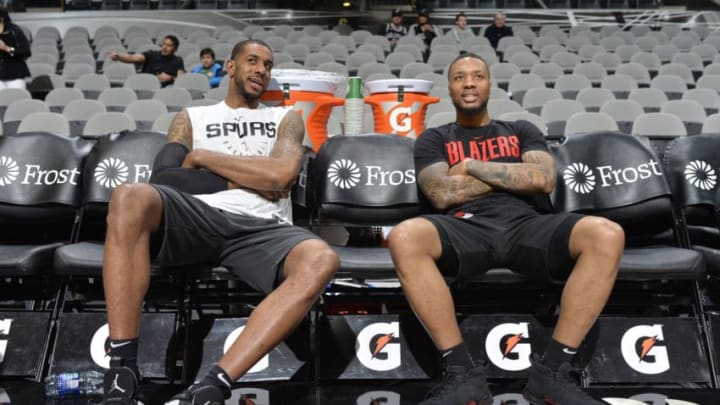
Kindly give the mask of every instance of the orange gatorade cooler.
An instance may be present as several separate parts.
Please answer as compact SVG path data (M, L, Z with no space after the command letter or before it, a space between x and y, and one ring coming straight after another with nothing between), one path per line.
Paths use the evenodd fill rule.
M344 99L334 97L335 92L343 76L334 73L296 69L278 69L272 71L272 77L268 88L261 98L261 102L270 106L294 106L294 110L300 112L305 122L306 130L304 145L310 146L317 152L328 137L327 128L328 120L333 107L344 105Z
M418 137L424 129L425 117L428 105L439 102L440 98L428 96L433 84L431 81L415 79L386 79L367 82L365 88L366 95L365 102L371 105L375 124L375 132L382 133L390 133L405 136Z

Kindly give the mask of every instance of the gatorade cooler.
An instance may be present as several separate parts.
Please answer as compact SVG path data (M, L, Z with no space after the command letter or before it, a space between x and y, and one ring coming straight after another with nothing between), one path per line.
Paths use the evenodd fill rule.
M296 69L278 69L272 71L272 78L266 91L261 98L262 103L271 106L294 106L294 110L300 112L304 120L306 128L305 145L310 146L317 152L328 137L327 130L328 120L333 107L344 105L344 99L334 97L335 92L343 76L334 73Z
M365 97L365 102L371 105L375 124L375 132L382 133L390 133L405 136L418 137L424 129L425 117L428 105L439 102L440 98L429 96L433 83L429 81L416 79L388 79L372 81L365 84L365 92L369 95Z

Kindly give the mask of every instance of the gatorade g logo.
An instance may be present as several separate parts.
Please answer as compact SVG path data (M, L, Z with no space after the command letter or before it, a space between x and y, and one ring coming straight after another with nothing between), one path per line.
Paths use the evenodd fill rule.
M110 357L107 354L105 344L109 336L109 327L107 323L104 323L95 333L92 338L90 346L90 352L93 362L99 366L106 369L109 368Z
M17 178L19 174L19 167L16 161L9 157L5 156L0 156L0 186L8 185L14 182Z
M495 326L487 335L485 343L485 347L488 358L493 364L502 369L509 371L519 371L524 370L530 367L531 344L527 340L529 336L528 323L522 322L520 323L506 323Z
M376 323L366 326L358 335L356 342L356 355L359 361L366 367L372 370L379 371L388 371L397 368L401 365L401 355L399 339L400 335L399 322L391 322L389 323Z
M241 388L232 391L232 397L225 403L235 405L270 405L270 394L267 390L258 388ZM240 399L244 396L243 400Z
M687 164L684 171L684 174L686 181L695 187L705 191L709 191L715 188L717 181L717 176L715 170L707 162L699 160L694 160Z
M400 405L401 396L397 393L389 391L371 391L363 394L357 398L355 404L358 405Z
M242 327L237 328L230 333L226 339L224 343L223 350L223 354L225 354L245 328L245 326L240 326ZM256 373L264 370L269 367L269 354L265 354L247 373Z
M493 405L530 405L530 403L524 398L522 394L516 393L507 393L494 396L494 400Z
M410 107L401 105L398 105L390 111L389 116L389 121L391 128L395 131L399 133L403 133L408 132L412 130L412 121L411 117L412 111Z
M110 157L105 159L98 164L94 171L94 175L95 181L103 187L113 189L119 185L126 182L128 178L129 169L126 163L119 159Z
M5 338L0 340L0 363L1 365L4 361L8 343L8 337L10 332L13 319L2 319L0 322L0 336Z
M641 373L653 375L662 373L670 369L669 359L666 347L659 344L664 341L662 325L657 324L655 325L640 325L633 327L626 331L621 340L621 350L624 360L633 369Z

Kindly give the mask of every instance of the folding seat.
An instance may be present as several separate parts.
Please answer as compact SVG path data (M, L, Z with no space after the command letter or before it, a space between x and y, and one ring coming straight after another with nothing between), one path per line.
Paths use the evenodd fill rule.
M600 108L600 112L607 114L615 120L619 131L627 134L631 134L633 124L636 118L644 113L642 105L635 101L631 100L608 100Z
M588 37L584 36L577 35L575 36L570 36L565 44L568 51L578 53L581 47L585 45L592 45L592 41Z
M651 52L641 52L634 54L631 58L631 63L637 63L642 65L646 67L651 76L651 77L655 75L659 69L662 64L658 56Z
M488 100L488 104L487 107L488 113L491 118L497 117L505 113L510 112L517 112L524 111L520 104L516 101L505 99L497 98Z
M367 38L373 35L370 31L364 30L355 30L350 34L350 38L352 38L355 42L356 47L362 45Z
M520 111L518 112L508 112L504 113L497 117L497 120L508 121L527 121L531 123L536 126L541 133L547 136L547 127L545 123L540 116L524 111Z
M433 128L442 126L450 123L455 122L456 116L455 112L446 111L442 111L434 114L432 116L428 116L426 120L426 128Z
M97 99L105 105L107 111L112 112L120 112L124 111L126 106L131 102L137 100L137 96L135 92L127 88L111 88L102 91Z
M17 133L38 132L48 132L70 137L70 124L66 117L59 113L47 112L34 112L23 117L17 129Z
M507 63L498 63L490 66L490 75L492 83L497 86L506 89L510 80L513 76L521 74L520 68L513 64Z
M653 53L658 56L662 64L669 63L672 59L674 55L680 52L678 48L671 44L667 44L663 45L659 45L653 49Z
M379 47L385 54L390 52L390 46L387 39L383 36L378 35L374 35L367 38L363 44L355 50L358 51L362 49L364 45L371 45L375 47ZM309 45L312 51L314 50L312 46ZM384 55L382 57L384 60ZM313 38L316 39L318 38Z
M88 119L83 129L82 138L97 138L127 130L136 130L136 125L133 117L126 113L110 112L101 112L93 115Z
M435 72L439 73L444 72L448 68L450 64L457 56L456 54L445 52L436 52L430 54L427 63L432 67Z
M569 117L576 113L585 112L584 107L578 102L574 100L562 99L558 100L550 100L541 108L541 117L547 125L548 131L548 136L555 137L560 137L564 135L565 131L566 122Z
M706 134L719 135L720 133L720 114L716 113L707 117L703 125L701 132L702 134Z
M154 131L159 131L167 133L170 126L177 113L173 112L169 112L161 115L155 120L153 124L151 129Z
M54 74L56 71L54 65L46 63L28 63L28 68L30 72L30 77L37 77L43 75L47 75Z
M49 65L53 68L51 73L55 73L59 58L60 57L50 52L46 52L41 48L39 49L35 48L30 51L34 53L25 61L29 64L44 64Z
M548 101L553 100L562 99L562 95L556 90L551 88L537 87L535 88L531 88L527 90L523 98L522 106L527 111L534 114L539 114L543 107Z
M376 55L372 53L358 50L354 53L350 54L346 62L346 67L348 68L350 75L356 74L358 69L364 64L370 62L378 62L376 59ZM384 54L382 57L382 61L384 61ZM383 50L380 50L381 55Z
M129 52L134 53L140 53L149 46L151 50L156 48L151 39L147 37L138 37L133 39L129 41L126 39L126 45ZM183 48L187 48L194 45L184 45Z
M584 62L577 65L573 71L573 74L587 77L591 82L595 86L599 86L602 81L607 75L605 68L601 64L593 62Z
M16 133L20 123L24 117L31 113L38 112L49 112L49 106L42 101L34 99L28 99L24 100L19 100L10 104L7 109L3 118L3 134L5 136Z
M532 66L530 70L530 74L535 74L541 77L545 82L545 86L554 86L555 81L564 74L562 67L555 63L549 62L545 63L538 63Z
M137 95L139 99L151 99L154 93L161 88L160 82L155 75L147 73L137 73L127 78L123 83L123 87L133 90Z
M591 42L591 44L595 45L599 44L600 38L601 38L600 34L594 31L593 32L589 26L587 30L583 30L574 34L572 33L572 29L576 27L572 27L571 30L571 35L582 36L588 38Z
M611 100L615 100L615 96L610 90L603 88L586 88L579 91L576 97L576 101L580 102L584 107L587 112L596 112L600 111L600 107L606 102Z
M524 45L512 45L507 47L505 51L502 55L503 56L503 60L509 62L513 55L514 55L518 53L532 53L532 50L528 47Z
M649 26L647 25L641 24L639 25L633 25L630 30L631 33L637 38L643 37L644 36L648 34L651 30Z
M516 37L510 36L506 37L502 37L498 43L497 50L498 52L502 53L508 48L513 45L524 45L524 43L522 39Z
M274 53L274 66L277 66L281 64L292 63L296 63L300 66L303 66L303 63L295 62L293 57L287 53L285 52L276 52L278 53Z
M303 65L293 62L289 61L291 62L287 62L277 63L272 66L276 69L306 69L307 67ZM317 69L317 67L316 67L312 69ZM327 62L322 62L325 63L329 63Z
M188 90L193 100L194 99L201 99L210 89L209 80L204 75L190 73L178 76L175 80L173 86L175 88L180 88Z
M629 62L633 55L642 51L638 46L633 44L634 45L622 45L618 46L615 50L615 54L619 56L624 64L625 63Z
M581 61L580 57L574 53L566 52L560 52L552 55L549 62L555 63L562 67L565 73L570 73Z
M4 88L6 89L0 89L0 118L5 119L5 112L10 104L20 100L26 100L31 99L30 92L24 89Z
M710 64L718 53L718 50L714 46L707 44L699 44L701 45L696 45L691 48L690 52L699 56L703 62L704 66Z
M600 64L605 70L608 74L612 74L615 70L622 62L619 56L613 53L607 52L595 54L593 58L592 62Z
M503 89L498 87L492 86L490 92L490 99L504 99L508 100L510 99L510 95ZM443 89L445 93L443 98L449 98L449 95L447 91L447 84L445 84L444 89Z
M394 75L399 75L402 68L412 63L416 63L416 59L413 55L409 53L395 50L386 57L385 63L391 70ZM431 69L432 69L432 66L428 65Z
M490 60L486 57L492 54L492 60L496 63L500 61L494 49L489 45L480 45L475 45L467 49L467 52L476 54L480 56L488 62Z
M56 42L60 42L61 36L59 30L53 26L43 26L38 29L35 35L35 40L42 38L48 38L52 39Z
M511 96L511 98L520 104L522 104L524 95L527 90L534 88L545 88L545 81L538 75L529 73L527 74L519 74L512 77L508 85L508 92Z
M609 37L616 32L620 31L621 29L622 28L616 25L605 25L601 27L600 31L600 35L602 38Z
M696 88L705 88L720 92L720 74L706 74L699 78L696 83Z
M655 38L648 36L644 36L635 39L635 45L639 47L643 52L651 52L654 48L661 44Z
M553 55L567 51L564 46L557 44L551 44L543 46L541 50L539 56L541 61L545 62L549 62Z
M132 117L135 122L135 128L142 130L150 129L157 118L161 115L169 111L165 104L161 101L156 99L151 100L140 100L134 101L128 104L124 112L126 114ZM186 104L190 102L190 99L186 99ZM176 109L171 111L172 112L180 111Z
M528 52L519 52L514 54L508 59L509 63L514 64L520 68L522 73L529 73L531 69L535 64L539 63L539 58L534 53Z
M326 72L336 73L341 75L344 77L348 77L348 71L345 65L340 63L334 62L326 62L319 65L315 70ZM202 99L193 100L193 101L198 101Z
M700 41L689 35L683 35L679 34L671 39L670 43L674 45L682 52L689 52L693 46L700 44Z
M243 28L243 34L250 38L257 32L259 31L263 31L265 28L262 26L253 24L249 24Z
M660 45L668 44L670 38L667 34L661 31L651 31L646 34L647 37L651 37L657 40L659 46Z
M716 50L720 50L720 36L714 35L715 36L710 36L704 39L702 43L703 44L705 44L713 46Z
M102 91L111 87L108 77L100 74L90 73L78 77L73 87L83 92L84 97L88 99L97 99L99 95Z
M70 124L70 136L81 136L86 123L89 118L97 114L106 112L105 106L101 102L94 100L79 99L69 102L62 111L62 114L66 117Z
M318 37L321 41L323 45L325 45L331 42L331 40L339 36L339 33L335 32L336 31L323 30L317 34L317 39Z
M685 52L680 52L673 56L672 63L678 63L687 65L691 70L696 80L700 77L704 69L704 65L702 59L697 55L693 53Z
M608 37L600 38L599 45L604 48L608 52L614 52L618 47L622 45L627 45L623 38L616 36L606 36Z
M604 113L596 112L579 112L573 114L567 118L566 124L564 130L564 136L567 137L602 131L618 131L618 126L614 119L610 116Z
M319 52L326 52L331 55L336 62L343 63L347 60L349 54L347 49L344 45L337 43L330 43L320 48Z
M679 77L685 82L687 86L695 85L695 81L694 76L691 70L685 65L677 63L668 63L661 66L658 75L671 75Z
M469 50L470 49L477 46L478 47L483 46L487 47L488 46L492 47L489 41L486 37L482 36L474 36L470 37L465 37L464 42L465 47ZM493 51L494 53L494 49L493 47Z
M687 100L670 100L663 104L661 108L661 112L664 113L672 114L680 118L686 128L687 135L693 135L700 134L704 122L707 116L702 105L695 101L685 99Z
M305 61L304 66L311 69L317 66L322 63L336 61L333 55L327 52L323 51L319 51L317 52L313 52L307 55Z
M77 79L82 76L88 74L95 74L95 66L83 63L78 63L76 64L65 64L61 75L65 81L68 85L72 86Z
M632 135L641 136L647 138L655 149L658 155L662 156L668 143L678 137L683 137L687 135L687 130L681 119L673 114L660 112L658 113L646 113L636 118L632 128Z
M376 63L378 62L368 62L360 66L358 70L357 75L361 77L364 82L368 81L371 75L376 74L382 74L389 75L394 77L389 67L384 64Z
M400 78L414 78L418 75L422 73L434 73L432 67L424 63L418 62L412 62L401 68L400 73Z
M544 46L551 45L559 45L559 41L556 38L548 36L541 36L533 40L532 47L532 51L536 53L541 54L540 53Z
M635 89L630 92L628 99L636 101L641 105L646 113L659 112L661 107L668 99L666 95L662 90L654 88L643 88L641 89Z
M62 112L66 105L73 100L84 99L84 95L80 90L73 88L56 88L58 89L53 89L45 96L45 102L49 108L49 111L54 112Z
M583 62L587 62L591 61L594 56L599 53L605 52L604 48L598 45L586 44L581 47L578 51L578 54Z
M556 80L554 88L562 94L564 98L575 99L578 93L581 89L593 87L591 81L585 76L573 74L567 74L560 77Z
M617 67L616 74L625 74L630 76L634 78L637 83L640 87L648 87L650 83L650 75L648 70L645 66L638 63L624 63Z
M684 79L673 75L659 75L652 79L650 87L662 90L666 95L669 100L677 100L681 98L683 93L687 90L687 85Z
M514 36L522 39L525 44L529 46L533 44L534 40L538 38L537 37L532 29L528 27L524 27L527 29L518 29L523 27L521 26L516 26L514 30Z
M681 32L682 28L679 25L675 24L667 24L662 26L661 31L661 32L665 33L668 37L668 38L672 38Z
M305 59L310 52L310 48L307 45L299 43L290 44L285 47L284 52L290 55L294 61L303 64L305 61Z
M715 62L705 66L705 67L703 71L703 75L720 75L720 63Z

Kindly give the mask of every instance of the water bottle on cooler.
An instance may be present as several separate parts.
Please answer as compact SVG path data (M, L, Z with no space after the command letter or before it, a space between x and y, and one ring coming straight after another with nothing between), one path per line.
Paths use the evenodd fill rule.
M92 370L74 373L65 373L48 376L45 380L45 392L47 397L62 397L74 395L103 395L103 388L104 374L98 371Z

